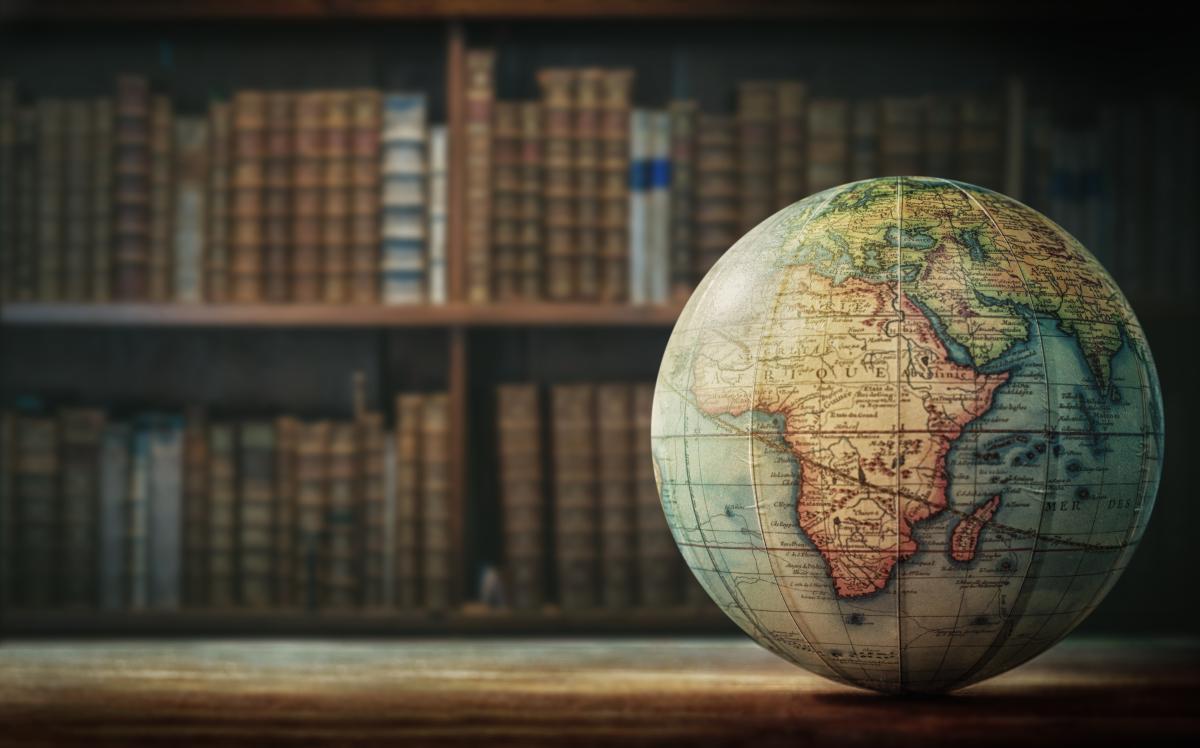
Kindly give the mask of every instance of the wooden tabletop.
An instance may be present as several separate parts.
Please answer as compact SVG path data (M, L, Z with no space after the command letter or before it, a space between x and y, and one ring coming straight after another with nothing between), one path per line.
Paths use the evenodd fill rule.
M231 745L337 745L401 741L408 745L569 745L621 744L798 746L817 745L922 746L1137 745L1173 743L1200 733L1200 643L1188 640L1069 640L1022 668L945 698L889 698L832 684L787 664L745 639L559 639L298 640L12 641L0 645L0 745L59 743L100 746L137 743Z

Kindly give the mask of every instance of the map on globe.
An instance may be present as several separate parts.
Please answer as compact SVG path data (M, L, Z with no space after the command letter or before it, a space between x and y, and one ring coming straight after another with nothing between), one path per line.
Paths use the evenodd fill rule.
M839 681L884 691L945 691L996 675L1040 653L1071 631L1101 601L1128 563L1149 519L1161 467L1163 420L1159 383L1144 333L1120 291L1101 265L1068 233L1026 205L984 188L935 178L895 177L852 183L811 196L764 221L731 248L700 283L673 330L656 384L651 446L665 514L682 553L707 592L740 627L767 648L817 673Z

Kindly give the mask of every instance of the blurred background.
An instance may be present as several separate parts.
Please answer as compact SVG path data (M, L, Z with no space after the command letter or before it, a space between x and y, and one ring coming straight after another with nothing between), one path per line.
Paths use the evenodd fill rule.
M1097 255L1128 295L1153 345L1164 390L1168 456L1153 521L1123 580L1081 630L1128 635L1195 634L1195 597L1182 593L1197 511L1186 475L1194 447L1197 297L1197 69L1185 27L1156 17L1119 17L974 3L594 2L133 2L0 2L0 358L3 602L0 635L116 633L715 633L735 630L689 581L662 521L646 452L649 390L671 327L691 287L726 246L774 210L821 188L868 176L915 173L957 178L1008 193L1058 221ZM571 514L581 496L606 513Z

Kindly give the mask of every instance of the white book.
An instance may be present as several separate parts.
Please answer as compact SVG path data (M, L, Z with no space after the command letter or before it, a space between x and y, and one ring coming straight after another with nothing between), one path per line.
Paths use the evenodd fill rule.
M419 93L389 93L384 96L382 140L382 227L381 296L384 304L416 303L422 301L422 290L426 268L426 249L424 219L424 207L426 203L426 107L424 95Z
M182 599L182 569L183 427L180 418L168 418L159 423L150 432L149 455L149 477L148 566L149 606L158 609L178 609Z
M131 430L128 424L112 423L106 425L102 439L100 457L100 488L98 565L100 590L100 604L104 609L115 610L123 608L125 603L124 589L126 573L126 511L129 498L131 470Z
M649 302L647 280L647 196L646 187L650 146L649 120L650 114L647 110L633 109L630 116L629 247L629 277L630 303L637 305Z
M204 252L206 219L205 200L207 189L207 120L203 117L177 116L175 122L176 170L174 232L174 284L176 301L198 303L204 299Z
M428 299L430 303L441 304L447 302L446 273L447 171L448 153L448 137L445 125L434 125L429 132L429 210L428 214L429 228L427 233L429 266Z
M647 292L649 303L664 304L668 301L670 290L669 242L670 238L670 146L671 137L669 113L663 111L655 111L650 114L649 177L647 188Z

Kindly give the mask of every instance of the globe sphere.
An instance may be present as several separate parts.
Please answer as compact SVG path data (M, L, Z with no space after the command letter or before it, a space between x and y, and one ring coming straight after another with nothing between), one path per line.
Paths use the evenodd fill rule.
M663 508L679 548L705 590L735 623L767 649L815 673L840 682L885 692L941 692L969 685L1011 669L1060 641L1100 603L1130 561L1149 519L1161 471L1163 416L1158 378L1144 332L1117 285L1090 253L1060 226L1016 200L977 186L935 178L892 177L855 182L813 195L771 216L730 247L697 287L672 332L656 382L651 444Z

